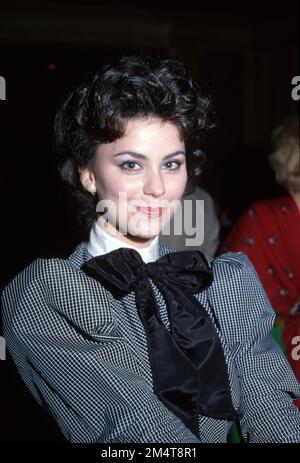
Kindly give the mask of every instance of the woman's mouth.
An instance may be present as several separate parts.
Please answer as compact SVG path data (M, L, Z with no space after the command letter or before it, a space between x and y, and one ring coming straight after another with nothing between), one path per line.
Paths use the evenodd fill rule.
M148 217L149 218L157 218L161 217L163 212L163 208L161 207L154 208L148 207L137 207L138 212Z

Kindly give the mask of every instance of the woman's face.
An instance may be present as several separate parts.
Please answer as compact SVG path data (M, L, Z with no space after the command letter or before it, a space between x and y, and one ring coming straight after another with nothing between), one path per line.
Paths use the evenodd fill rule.
M173 214L185 190L187 179L185 145L176 126L169 122L164 122L156 118L138 118L129 120L126 125L124 136L114 142L100 145L90 166L81 171L80 175L83 186L88 190L96 190L100 201L97 207L97 211L105 211L104 215L100 215L97 221L101 227L110 234L123 241L138 247L147 246L161 231L164 226Z

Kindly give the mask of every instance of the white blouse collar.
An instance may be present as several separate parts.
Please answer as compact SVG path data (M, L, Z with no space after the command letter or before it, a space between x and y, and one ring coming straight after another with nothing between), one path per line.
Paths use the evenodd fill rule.
M88 247L88 250L91 255L94 256L106 254L114 250L122 247L135 249L140 254L142 258L145 263L155 261L159 258L159 254L158 243L160 237L156 236L147 247L139 248L124 242L114 237L109 234L95 221L90 232Z

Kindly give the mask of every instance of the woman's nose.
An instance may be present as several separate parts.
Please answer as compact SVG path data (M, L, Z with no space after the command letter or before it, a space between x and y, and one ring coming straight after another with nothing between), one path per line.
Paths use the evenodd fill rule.
M160 174L156 172L149 172L148 171L147 176L145 181L143 190L144 194L156 196L158 197L163 195L165 192L165 188L163 180Z

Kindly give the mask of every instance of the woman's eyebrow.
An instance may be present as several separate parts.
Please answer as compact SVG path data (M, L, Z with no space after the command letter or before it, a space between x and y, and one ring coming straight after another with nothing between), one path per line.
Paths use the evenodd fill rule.
M146 156L140 153L135 152L131 151L121 151L123 152L119 152L113 155L113 157L115 157L126 154L138 159L149 160ZM170 158L179 154L181 154L185 155L185 151L179 150L178 150L163 157L164 160Z

